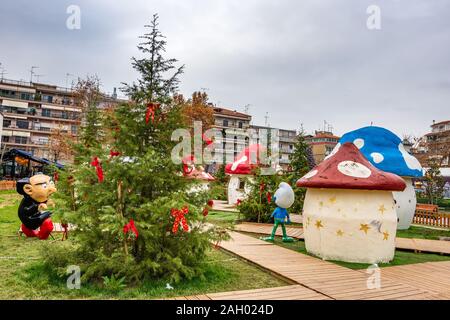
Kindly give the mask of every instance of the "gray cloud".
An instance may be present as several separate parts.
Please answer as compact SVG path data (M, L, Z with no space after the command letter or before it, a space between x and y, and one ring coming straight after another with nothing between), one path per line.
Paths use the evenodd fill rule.
M268 111L270 124L277 127L298 128L301 122L309 132L316 129L326 120L331 123L338 134L372 123L389 128L400 135L407 133L424 134L432 120L442 120L450 118L448 103L450 97L449 24L450 2L443 0L428 1L410 0L384 1L359 0L343 1L308 0L303 1L249 0L121 1L21 1L3 0L0 15L1 45L0 60L6 68L9 77L28 79L31 65L39 66L37 73L46 75L40 80L65 85L65 73L80 75L97 73L102 80L104 89L110 91L122 82L130 82L137 77L130 65L130 57L138 54L136 44L152 14L156 12L160 14L160 26L168 41L167 55L180 60L187 67L179 90L186 95L201 88L207 88L212 101L226 107L241 110L248 103L256 124L264 124L264 116ZM81 30L72 31L65 28L66 8L71 4L79 5L82 13ZM381 7L382 30L371 31L366 28L366 7L374 3Z

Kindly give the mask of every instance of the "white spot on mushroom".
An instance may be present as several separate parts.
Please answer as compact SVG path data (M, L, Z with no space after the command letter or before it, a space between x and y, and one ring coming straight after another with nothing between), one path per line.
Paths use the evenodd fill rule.
M308 179L314 176L318 173L318 170L313 170L309 172L302 177L302 179Z
M234 171L236 170L238 166L242 163L245 163L247 160L247 156L243 156L242 158L237 161L235 161L232 165L231 170Z
M370 155L375 163L380 163L384 160L384 156L382 154L377 152L374 152L370 154Z
M340 148L341 144L339 143L337 144L336 145L329 155L324 158L324 160L325 160L331 157L335 154L337 153Z
M343 161L339 163L337 167L338 171L347 176L358 178L366 178L370 177L371 173L371 170L365 166L363 164L352 161Z
M405 149L403 144L401 142L398 146L398 148L403 157L408 168L412 170L422 170L422 168L419 161L413 156L408 153Z
M363 147L365 143L363 139L362 138L358 138L354 140L353 143L358 149L364 148Z

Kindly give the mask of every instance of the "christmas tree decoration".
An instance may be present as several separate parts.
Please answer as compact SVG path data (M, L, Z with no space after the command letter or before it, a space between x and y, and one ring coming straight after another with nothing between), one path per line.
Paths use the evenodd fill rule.
M177 60L165 58L165 39L158 30L158 19L156 15L149 25L149 31L141 37L139 47L142 52L141 57L132 59L132 65L138 72L138 80L124 86L123 91L129 100L119 102L110 110L92 109L92 117L85 118L79 134L87 141L80 140L75 149L75 162L66 173L74 177L74 183L69 184L66 179L60 179L61 188L57 195L64 219L76 226L73 239L75 245L63 251L49 249L46 260L48 264L60 270L67 269L67 257L81 268L84 281L98 282L104 276L126 277L127 282L134 283L146 280L165 280L172 283L203 276L206 271L205 261L212 242L216 239L216 227L204 228L205 219L202 215L202 210L207 200L206 196L189 195L188 190L197 181L180 174L180 165L172 161L171 154L178 142L171 140L174 130L189 128L183 120L182 109L173 98L176 93L183 67L176 67ZM105 178L100 188L96 183L92 183L92 168L89 163L105 172ZM116 161L101 161L112 151L121 151L122 155ZM148 101L159 105L148 113ZM123 233L124 223L127 235L136 239L130 242ZM195 226L190 229L185 215L189 211L189 225ZM120 134L111 129L120 126ZM148 124L143 120L145 115L148 119ZM171 230L179 234L174 235Z
M196 159L193 155L189 155L182 159L183 167L183 176L188 179L193 180L197 182L187 191L190 193L196 193L207 192L210 188L210 183L216 180L211 174L206 172L203 166L195 166Z
M155 114L158 107L159 109L160 105L159 103L148 103L147 106L146 114L145 118L146 124L148 124L151 118L152 122L156 121L155 120Z
M16 184L16 189L18 193L24 197L21 202L18 209L18 216L22 223L21 228L22 232L28 237L37 237L42 240L47 240L53 230L53 224L51 218L50 219L52 213L48 210L48 206L50 203L50 196L57 191L50 177L41 173L39 173L31 177L19 180Z
M398 230L408 229L412 222L415 212L417 200L412 179L423 177L423 170L418 160L413 156L407 152L400 138L392 132L384 128L373 126L358 129L344 134L333 151L335 153L343 143L350 142L354 143L369 162L378 169L401 176L405 181L407 188L401 192L393 192L394 199L396 203L396 210L398 218Z
M119 152L114 150L110 150L110 159L114 157L120 156L122 154Z
M271 203L272 199L271 193L269 192L267 192L266 196L268 204L269 203Z
M393 259L395 250L395 237L397 225L397 219L392 191L403 191L406 186L404 182L399 176L379 170L368 161L353 143L345 143L335 153L297 181L297 186L307 188L306 198L304 203L303 220L305 243L308 252L327 260L363 263L386 263Z
M202 212L202 214L205 218L209 213L209 211L208 207L205 207Z
M93 166L96 168L96 172L98 180L100 183L104 181L104 178L103 169L99 160L98 157L94 157L92 161L91 162L91 166Z
M137 239L139 235L138 231L135 225L135 223L133 219L129 219L131 220L123 227L123 233L127 236L129 236L130 233L134 234L135 239Z
M261 239L268 241L274 241L274 238L279 225L281 225L283 234L282 241L285 242L293 242L293 238L287 236L285 225L286 223L290 224L290 218L287 209L293 205L295 198L294 192L290 185L282 181L279 186L274 195L274 200L277 207L270 216L274 218L274 226L271 235L268 237L264 237Z
M189 210L187 206L184 206L181 210L174 208L171 209L171 214L174 218L175 219L173 223L172 231L175 235L178 231L181 224L183 230L188 233L189 229L185 215L189 213Z

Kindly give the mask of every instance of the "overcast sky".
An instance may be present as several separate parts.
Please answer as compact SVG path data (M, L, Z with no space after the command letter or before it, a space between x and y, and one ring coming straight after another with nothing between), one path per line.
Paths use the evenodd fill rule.
M391 0L387 1L345 0L155 0L40 1L2 0L0 15L0 62L6 70L6 78L30 80L30 66L39 66L40 81L65 86L67 73L79 76L96 73L101 79L104 91L110 92L122 82L131 82L138 77L130 65L130 58L139 54L136 48L138 40L153 13L159 13L161 30L168 40L167 56L176 58L187 67L181 79L180 91L186 96L204 87L212 102L224 107L241 111L249 103L254 124L264 125L267 111L270 125L291 129L299 128L302 122L308 133L319 128L325 120L333 126L335 133L340 134L370 124L386 127L401 136L409 133L419 135L428 132L431 121L450 120L450 0ZM81 30L69 30L66 26L67 15L66 10L69 5L78 5L81 10ZM365 24L369 16L366 12L368 5L378 5L381 10L381 30L369 30Z

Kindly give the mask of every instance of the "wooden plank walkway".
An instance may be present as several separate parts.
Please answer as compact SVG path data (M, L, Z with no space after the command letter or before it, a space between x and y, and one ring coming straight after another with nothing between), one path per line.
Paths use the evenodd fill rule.
M323 300L353 300L357 299L368 300L387 299L394 300L450 300L450 262L433 262L410 265L380 268L381 289L369 289L367 283L370 275L364 270L353 270L287 249L272 244L237 232L230 232L231 240L221 243L222 248L239 256L244 259L265 269L270 272L297 284L280 287L217 293L180 297L174 298L181 300L271 300L279 299L286 300L302 299Z
M227 292L188 296L184 297L177 297L176 300L331 300L328 297L299 285L290 285L288 286L259 289Z
M419 298L423 299L430 296L437 296L440 292L433 292L388 278L382 278L380 289L369 289L367 283L369 275L362 272L350 269L278 246L235 232L230 232L232 239L221 244L222 248L233 253L278 275L332 299L402 299Z
M424 252L444 254L450 254L450 241L419 239L402 238L396 237L396 249L409 250L417 252ZM233 230L251 233L262 234L269 234L272 232L273 224L251 223L245 222L235 226ZM287 225L286 229L288 236L298 239L303 239L303 231L302 227L296 226L291 226ZM282 234L281 227L279 227L275 235L281 236Z

